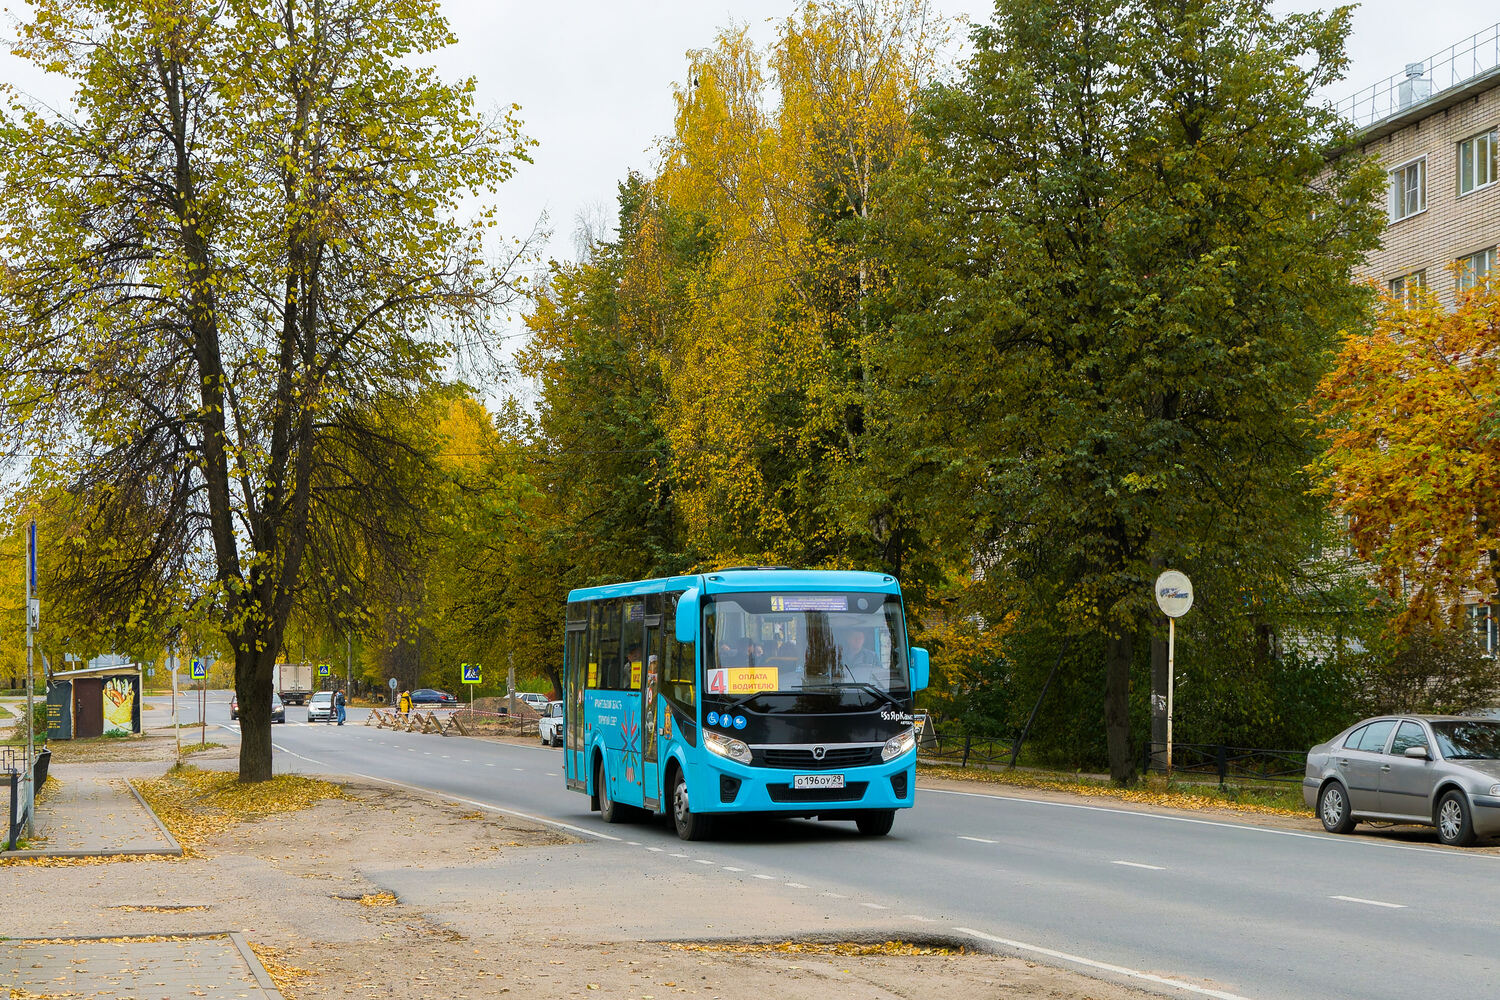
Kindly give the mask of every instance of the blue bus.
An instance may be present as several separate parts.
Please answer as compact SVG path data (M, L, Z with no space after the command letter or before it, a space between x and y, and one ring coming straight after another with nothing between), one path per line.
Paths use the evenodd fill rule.
M927 650L909 647L900 587L892 575L747 567L709 573L579 589L568 594L565 641L565 766L567 787L585 793L607 823L668 812L684 841L705 838L718 817L751 813L854 821L864 835L888 834L897 809L913 806L916 750L912 696L927 686Z

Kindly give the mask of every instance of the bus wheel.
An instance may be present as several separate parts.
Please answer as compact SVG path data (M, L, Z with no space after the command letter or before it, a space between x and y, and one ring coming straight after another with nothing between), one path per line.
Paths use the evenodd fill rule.
M605 823L614 824L625 821L626 807L617 804L610 795L604 767L602 761L596 765L595 778L595 786L597 790L601 818Z
M893 826L895 814L895 810L869 810L858 813L855 819L857 828L862 835L869 836L883 836L889 833Z
M684 773L680 770L676 772L672 795L672 813L675 827L680 839L687 841L703 840L709 835L711 823L710 817L692 812L690 808L687 786Z

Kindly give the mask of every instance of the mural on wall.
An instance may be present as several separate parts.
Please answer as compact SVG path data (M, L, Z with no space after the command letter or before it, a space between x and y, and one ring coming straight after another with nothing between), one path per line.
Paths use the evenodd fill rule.
M136 678L127 676L117 676L109 679L103 686L103 712L104 720L103 735L129 735L137 730L134 724L137 698Z

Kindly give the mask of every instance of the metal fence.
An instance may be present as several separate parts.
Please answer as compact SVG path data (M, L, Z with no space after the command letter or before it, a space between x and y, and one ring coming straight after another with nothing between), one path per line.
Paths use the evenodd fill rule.
M1300 782L1305 773L1306 751L1299 751L1236 747L1219 744L1177 744L1173 748L1173 775L1214 777L1221 787L1229 781ZM922 759L965 767L1014 766L1016 755L1016 739L961 733L946 735L935 722L925 729L919 752ZM1148 744L1142 750L1141 765L1144 773L1165 773L1165 751Z
M1357 127L1364 128L1394 115L1446 89L1500 66L1500 24L1496 24L1421 61L1408 64L1406 69L1354 94L1335 105L1337 112Z
M1242 781L1301 782L1305 772L1307 755L1305 751L1278 750L1234 747L1216 744L1174 744L1172 757L1173 775L1215 776L1221 787L1230 779ZM1165 750L1155 750L1148 743L1143 755L1143 771L1164 773L1166 769Z

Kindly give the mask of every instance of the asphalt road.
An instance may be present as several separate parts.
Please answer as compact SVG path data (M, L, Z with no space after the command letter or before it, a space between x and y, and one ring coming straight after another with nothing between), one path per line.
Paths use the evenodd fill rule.
M851 824L785 821L737 827L708 843L682 844L665 821L610 827L589 811L586 797L564 789L559 749L386 731L360 725L366 712L354 709L349 727L305 725L305 709L290 707L287 724L272 727L280 769L356 775L434 791L492 808L551 822L595 839L589 878L602 867L649 873L690 866L710 877L774 886L800 904L814 898L828 908L833 927L842 911L863 925L879 915L885 926L985 945L1180 996L1293 1000L1431 995L1484 998L1500 995L1500 920L1493 903L1500 885L1500 857L1372 838L1347 838L994 795L919 790L917 808L900 813L889 838L859 838ZM209 703L208 722L227 724L227 696Z

